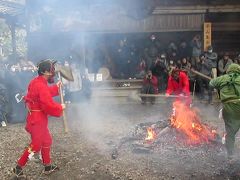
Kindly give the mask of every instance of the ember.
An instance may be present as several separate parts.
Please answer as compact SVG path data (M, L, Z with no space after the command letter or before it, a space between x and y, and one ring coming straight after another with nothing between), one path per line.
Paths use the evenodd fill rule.
M146 136L145 140L150 141L155 139L156 138L156 134L154 130L152 129L154 128L148 127L147 130L147 138Z
M190 108L183 103L179 101L175 101L173 104L173 113L170 120L171 122L171 126L175 128L180 132L186 135L187 143L189 144L193 144L208 143L208 142L216 139L216 131L211 129L210 127L201 123L200 119L195 110Z

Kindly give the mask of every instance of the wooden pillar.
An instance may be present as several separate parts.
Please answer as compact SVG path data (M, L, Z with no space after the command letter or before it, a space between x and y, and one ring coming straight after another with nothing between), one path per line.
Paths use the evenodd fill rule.
M30 12L29 14L30 10L30 0L26 0L25 3L25 22L26 28L25 26L26 33L26 37L27 49L26 58L29 59L29 42L30 26Z
M11 36L12 42L11 40L12 45L12 49L13 61L15 61L17 56L16 45L16 27L15 22L13 19L10 23L9 28L10 26Z
M82 32L81 35L81 49L82 59L83 57L82 62L83 69L84 71L82 72L87 73L88 73L86 62L86 45L85 40L86 36L85 32Z
M207 51L207 49L212 43L212 30L211 25L213 25L209 22L205 22L204 25L204 37L203 35L204 39L204 51Z

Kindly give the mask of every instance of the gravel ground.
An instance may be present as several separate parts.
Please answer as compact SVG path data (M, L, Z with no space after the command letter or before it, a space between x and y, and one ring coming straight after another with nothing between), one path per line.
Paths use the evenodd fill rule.
M63 131L63 124L61 119L50 119L49 123L49 127L53 137L52 159L55 164L59 165L61 170L49 176L41 175L43 167L40 163L30 161L24 169L24 173L28 176L28 179L51 179L64 180L87 179L97 179L101 180L114 179L199 179L226 179L230 178L228 168L225 157L226 153L223 147L216 145L187 146L175 141L173 144L171 141L171 134L161 140L163 141L148 152L134 152L132 146L132 142L124 144L119 151L119 155L117 159L112 159L111 156L113 149L120 141L123 137L130 137L130 133L137 124L145 122L152 122L164 119L170 114L171 110L162 104L151 105L125 104L118 105L100 104L96 105L88 104L73 104L69 106L68 117L70 131L67 135ZM0 179L11 179L11 168L15 166L16 161L29 141L29 136L24 129L24 124L10 124L6 127L0 128L0 159ZM223 134L223 122L217 118L216 106L199 105L200 110L203 121L216 128L219 134ZM239 149L239 139L237 137L236 148Z

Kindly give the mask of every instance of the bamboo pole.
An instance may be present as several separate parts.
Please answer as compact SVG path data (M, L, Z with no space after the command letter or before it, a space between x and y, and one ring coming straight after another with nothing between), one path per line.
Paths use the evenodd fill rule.
M68 133L69 129L68 127L66 113L64 109L63 112L63 114L62 118L63 116L64 129L65 133ZM61 102L61 104L64 104L64 100L62 87L60 84L59 89L60 96ZM58 77L61 82L62 82L62 78L60 72L58 72Z
M190 69L191 72L204 78L208 80L211 80L212 78L197 71L192 69Z

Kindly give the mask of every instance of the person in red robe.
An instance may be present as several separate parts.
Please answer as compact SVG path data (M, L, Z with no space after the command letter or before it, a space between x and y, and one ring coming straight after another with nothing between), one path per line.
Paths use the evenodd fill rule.
M175 95L179 95L181 98L181 96L184 97L176 100L185 99L186 104L190 105L191 104L190 91L189 83L189 79L186 73L178 69L174 69L168 79L168 84L166 92L166 96L168 96L172 94Z
M59 87L61 86L61 81L52 86L48 86L48 83L53 83L54 81L55 70L54 65L57 61L47 60L39 61L38 68L38 76L31 81L28 87L27 95L24 97L26 106L28 112L26 120L26 125L25 129L31 136L31 141L29 145L25 150L17 162L17 166L12 170L16 177L24 176L23 172L23 168L26 164L29 159L36 153L41 152L42 160L44 167L45 165L44 172L45 174L49 174L56 170L60 169L51 163L50 153L52 141L52 138L48 128L48 115L58 117L62 116L63 109L65 109L65 104L60 104L54 101L52 97L58 95L59 91Z
M158 92L158 82L157 77L153 75L151 70L149 70L145 76L143 82L143 86L141 90L141 93L144 94L157 94ZM152 98L149 98L152 104L156 103L155 102L155 97L150 97ZM145 104L147 99L146 97L142 97L141 100L142 98L142 104Z

